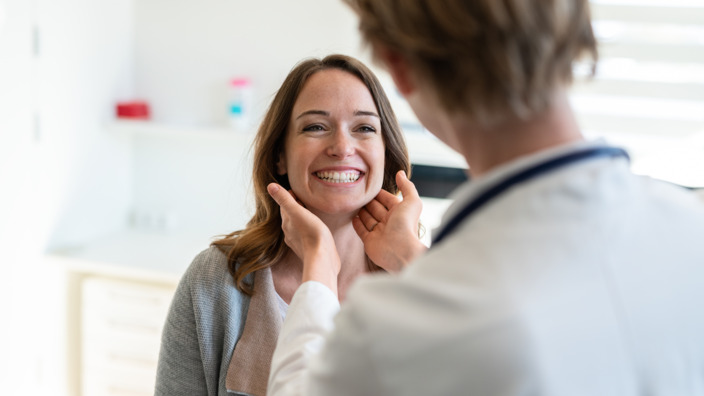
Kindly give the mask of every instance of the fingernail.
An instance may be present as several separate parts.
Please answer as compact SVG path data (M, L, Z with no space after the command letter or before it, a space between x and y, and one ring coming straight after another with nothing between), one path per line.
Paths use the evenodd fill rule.
M277 184L273 183L270 183L267 188L269 193L272 194L276 193L279 189L279 187Z

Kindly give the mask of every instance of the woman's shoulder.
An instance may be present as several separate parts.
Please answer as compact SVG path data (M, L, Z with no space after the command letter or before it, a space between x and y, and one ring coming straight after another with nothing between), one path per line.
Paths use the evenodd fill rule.
M197 277L204 277L221 276L223 272L229 273L228 264L228 259L227 254L222 251L217 247L210 246L195 256L186 272L186 276Z
M229 259L227 254L221 249L215 246L210 246L195 256L183 277L182 281L188 284L190 289L203 291L212 294L216 292L228 291L233 292L238 291L234 284L234 280L230 272Z

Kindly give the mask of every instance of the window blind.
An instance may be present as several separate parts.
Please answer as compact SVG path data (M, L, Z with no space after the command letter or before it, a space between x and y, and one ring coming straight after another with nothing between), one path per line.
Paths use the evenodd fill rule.
M592 79L585 79L587 65L576 65L577 80L571 95L571 100L584 133L591 138L599 137L628 149L632 157L632 168L636 172L691 187L704 187L704 0L591 0L591 6L594 29L598 39L600 56L596 77Z

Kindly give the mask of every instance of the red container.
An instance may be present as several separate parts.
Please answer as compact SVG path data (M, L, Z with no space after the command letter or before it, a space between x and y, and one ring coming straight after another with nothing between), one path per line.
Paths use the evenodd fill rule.
M135 119L147 120L150 116L150 111L148 103L143 101L128 101L126 102L118 102L116 105L116 115L118 118Z

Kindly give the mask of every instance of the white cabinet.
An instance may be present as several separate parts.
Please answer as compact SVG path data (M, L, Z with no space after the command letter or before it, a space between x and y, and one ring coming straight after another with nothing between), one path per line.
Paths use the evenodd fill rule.
M62 269L66 275L67 341L66 370L69 396L137 396L154 394L154 386L162 329L178 282L195 256L209 245L209 239L201 236L152 233L128 229L96 239L82 246L55 251L45 257L49 266Z
M141 396L153 395L158 356L162 329L175 288L171 285L159 285L130 281L122 281L101 277L87 277L82 282L81 310L82 352L82 394L93 396Z

